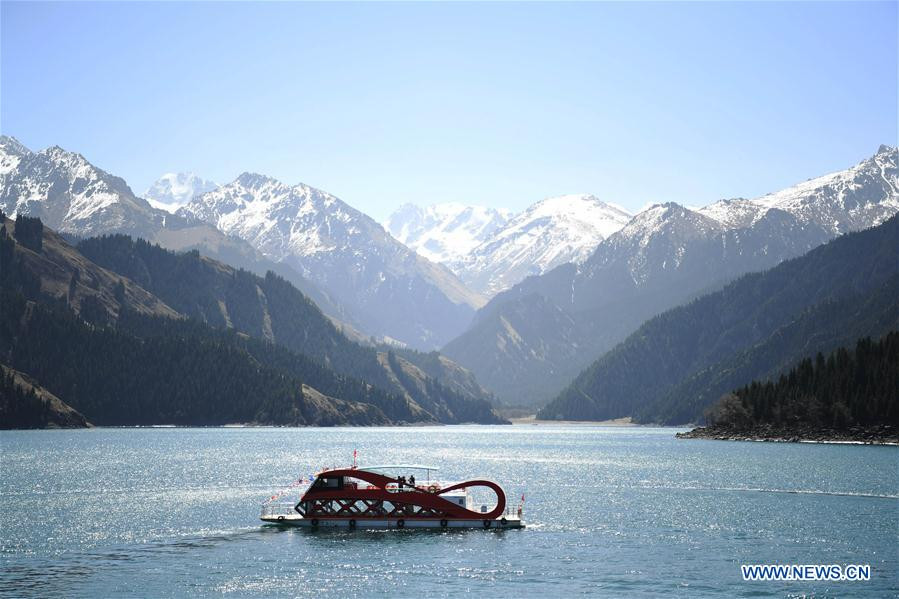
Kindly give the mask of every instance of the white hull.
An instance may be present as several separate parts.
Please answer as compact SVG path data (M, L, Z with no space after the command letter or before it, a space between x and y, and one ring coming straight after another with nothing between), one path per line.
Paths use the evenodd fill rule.
M280 525L310 528L338 528L381 529L418 528L437 529L450 528L509 529L524 528L524 523L516 516L511 516L490 520L448 519L444 521L428 519L405 519L400 526L400 520L394 519L355 519L312 519L289 515L278 517L265 517L260 519L266 522Z

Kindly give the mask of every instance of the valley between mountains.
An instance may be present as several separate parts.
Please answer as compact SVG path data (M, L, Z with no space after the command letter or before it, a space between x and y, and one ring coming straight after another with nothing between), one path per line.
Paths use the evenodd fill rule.
M246 171L223 185L189 173L167 173L141 195L81 155L55 146L35 152L11 137L0 137L0 355L5 393L0 409L4 427L179 424L371 425L409 423L504 423L503 414L536 412L541 419L600 420L630 417L640 422L674 424L701 422L719 398L756 381L774 380L804 360L899 331L899 172L896 147L884 146L855 165L761 197L725 199L701 208L661 202L634 214L597 195L572 194L542 199L519 213L460 202L428 206L404 204L382 224L324 190Z

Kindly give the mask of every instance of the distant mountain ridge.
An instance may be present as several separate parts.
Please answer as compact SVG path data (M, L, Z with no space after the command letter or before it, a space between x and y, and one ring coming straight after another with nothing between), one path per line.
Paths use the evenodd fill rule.
M634 333L583 371L560 395L538 413L542 419L603 419L634 415L645 421L680 424L701 419L702 411L724 394L755 379L777 374L779 370L816 351L826 351L862 336L879 336L899 326L899 215L872 229L846 235L766 271L743 276L722 289L664 313L646 322Z
M512 215L510 211L456 203L444 203L423 207L412 204L405 204L392 213L386 222L385 227L393 237L429 260L445 265L455 272L455 267L476 247L490 237L493 233L506 224Z
M459 275L466 284L491 296L508 288L529 276L542 274L562 264L582 262L591 255L600 242L624 226L632 216L622 209L606 203L591 195L581 194L550 198L540 201L514 217L469 254L459 266Z
M146 200L135 195L125 181L106 172L90 163L81 155L56 146L34 153L13 137L0 136L0 209L8 215L22 215L38 217L52 230L82 238L119 233L150 240L176 251L200 250L205 255L262 275L271 270L285 277L310 297L332 317L352 323L352 317L340 302L287 266L270 261L246 242L226 235L214 227L194 219L187 219L153 207Z
M144 192L143 197L155 208L173 213L186 204L197 195L216 189L219 186L215 182L203 179L193 173L178 172L180 173L165 173L158 179Z
M0 222L0 286L4 299L0 344L12 367L26 371L99 424L128 424L128 411L108 413L116 394L124 392L119 379L150 360L169 364L165 382L145 382L158 392L177 395L187 411L178 417L176 404L169 416L184 424L222 423L234 418L297 424L420 422L500 422L481 390L462 377L463 385L451 388L406 361L348 341L312 303L284 280L271 273L264 279L200 256L196 251L179 255L121 235L90 239L81 244L89 259L35 219ZM239 383L260 384L259 392L244 397L247 407L216 411L211 401L227 389L229 400L238 401L236 375L250 378ZM134 402L143 397L151 406L140 406L139 423L153 423L152 389L131 390ZM283 404L263 409L259 402L274 400L279 397L302 404L301 414ZM197 377L214 376L208 388L199 388L190 381L194 367ZM437 369L437 378L451 382L464 370ZM86 370L75 367L79 359L100 361ZM96 392L97 398L81 398L77 389ZM95 378L101 373L112 380L108 385ZM168 347L172 354L148 357ZM138 354L144 356L133 362L120 360ZM167 385L178 384L185 388L175 393ZM108 362L121 372L103 371ZM271 378L271 384L255 381L260 376ZM94 347L86 355L77 348ZM186 357L202 351L204 356Z
M470 370L504 402L535 405L554 396L583 368L627 336L644 321L665 310L719 288L741 274L768 268L782 261L800 255L834 237L840 229L876 225L898 211L896 149L883 145L874 156L845 171L813 180L759 200L728 200L697 211L672 203L656 205L635 216L625 226L600 243L592 255L580 265L564 264L542 275L529 278L493 298L477 315L471 328L443 348L444 353ZM541 302L526 298L531 295L541 296Z
M572 194L543 199L516 215L483 207L445 204L422 208L408 204L395 211L388 220L388 227L394 236L422 254L449 267L469 287L489 297L510 287L528 276L541 274L559 265L570 262L583 262L601 241L622 227L632 217L627 211L587 194Z
M373 335L424 349L433 349L466 326L476 308L484 303L481 297L469 290L445 267L429 262L394 239L375 221L332 195L303 184L290 186L265 175L245 173L230 183L195 198L177 214L198 219L246 241L270 259L290 265L348 306L364 330Z

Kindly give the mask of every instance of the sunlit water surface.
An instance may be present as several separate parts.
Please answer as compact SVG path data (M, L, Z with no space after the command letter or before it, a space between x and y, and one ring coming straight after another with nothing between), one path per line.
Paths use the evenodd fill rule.
M882 597L899 595L899 456L898 448L675 440L673 429L539 426L336 429L109 429L0 433L0 557L0 595L54 597L223 595L238 596L365 596L430 597L472 593L482 596L751 596ZM261 501L296 478L324 466L348 464L355 448L366 463L423 463L441 466L440 478L463 479L482 476L498 481L514 501L525 493L525 531L307 531L262 525L257 519ZM744 563L871 564L871 582L787 583L742 582L739 566Z

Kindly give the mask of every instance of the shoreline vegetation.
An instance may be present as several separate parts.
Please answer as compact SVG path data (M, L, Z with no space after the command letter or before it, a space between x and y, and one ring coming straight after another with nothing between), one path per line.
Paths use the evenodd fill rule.
M799 443L886 445L899 445L899 427L889 425L863 426L853 427L845 430L823 429L804 425L792 426L777 426L765 424L751 427L735 427L724 425L712 425L698 427L686 432L681 432L674 435L679 439L701 439L712 440Z
M813 359L805 359L775 381L755 382L722 397L719 402L706 411L707 425L676 436L684 439L750 440L784 442L816 442L878 444L899 444L899 331L892 331L879 340L864 338L858 340L854 348L840 348L826 357L820 353Z

